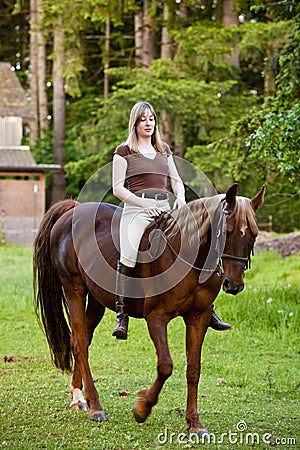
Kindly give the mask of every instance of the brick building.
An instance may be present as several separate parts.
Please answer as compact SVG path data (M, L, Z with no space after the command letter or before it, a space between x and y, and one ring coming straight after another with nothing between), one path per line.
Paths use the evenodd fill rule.
M0 63L0 243L14 243L22 245L32 245L39 224L45 212L45 176L46 172L62 170L59 165L46 165L36 164L29 147L22 145L24 123L30 127L30 122L36 119L26 98L25 93L15 73L9 63Z

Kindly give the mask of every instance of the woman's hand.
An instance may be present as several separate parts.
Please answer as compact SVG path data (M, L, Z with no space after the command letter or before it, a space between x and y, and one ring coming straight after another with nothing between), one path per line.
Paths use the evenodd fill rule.
M178 209L185 205L186 203L185 199L180 197L177 197L175 201L174 202L173 208L176 209Z
M145 210L144 211L151 217L156 217L161 216L159 215L163 212L162 211L160 208L154 207L147 207L143 209Z

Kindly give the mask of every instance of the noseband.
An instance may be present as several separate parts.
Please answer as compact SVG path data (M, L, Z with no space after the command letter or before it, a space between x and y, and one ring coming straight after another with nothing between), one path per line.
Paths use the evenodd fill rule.
M217 249L219 257L219 263L221 266L221 260L223 259L227 259L240 262L244 264L244 270L246 270L250 268L251 264L251 256L247 257L242 257L229 254L221 252L219 249L220 249L220 237L222 232L224 219L224 216L229 216L234 215L232 211L228 210L225 205L224 206L221 211L221 214L219 223L217 231L217 241L216 245ZM251 250L251 251L252 256L254 253L254 243Z

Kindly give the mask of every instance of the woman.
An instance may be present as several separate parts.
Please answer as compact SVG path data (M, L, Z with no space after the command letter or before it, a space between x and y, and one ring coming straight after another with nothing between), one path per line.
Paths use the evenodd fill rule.
M124 203L124 207L120 224L120 259L117 265L116 292L116 303L117 323L112 335L119 339L127 339L128 319L125 300L125 276L129 277L137 262L139 245L143 234L148 224L163 211L170 210L169 199L167 191L168 178L175 197L173 208L179 208L186 204L184 186L176 168L169 146L161 140L157 124L156 114L151 104L147 102L138 102L133 107L130 114L128 136L125 142L116 148L113 159L113 194ZM222 326L228 326L219 321Z

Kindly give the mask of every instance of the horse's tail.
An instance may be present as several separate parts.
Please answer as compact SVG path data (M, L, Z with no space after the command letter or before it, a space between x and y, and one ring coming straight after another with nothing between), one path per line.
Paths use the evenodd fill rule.
M73 200L64 200L54 204L47 212L44 216L34 243L33 268L34 305L36 314L41 325L44 330L50 348L52 359L55 365L62 370L70 371L72 367L72 354L70 342L70 330L64 314L68 314L64 297L61 283L53 265L50 250L50 236L52 228L60 217L66 212L76 206L77 202Z

